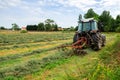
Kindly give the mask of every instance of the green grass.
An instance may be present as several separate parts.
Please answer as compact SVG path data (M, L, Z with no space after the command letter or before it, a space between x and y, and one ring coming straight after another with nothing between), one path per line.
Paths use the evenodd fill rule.
M4 33L1 33L0 36L0 46L11 44L15 44L28 43L40 42L47 41L45 42L56 40L62 40L71 39L73 35L73 33L69 33L55 32L51 32L53 33L49 32L46 32L32 33L33 32L29 33L31 32L23 34L19 33L17 33L17 34L13 32L12 34L12 32L9 34L5 34L8 32Z
M4 40L8 41L7 44L3 42L2 43L0 43L4 45L0 46L1 52L3 52L4 53L0 53L1 54L0 59L0 75L1 79L7 79L5 80L14 79L14 78L17 79L19 77L21 77L27 75L25 74L30 74L35 72L39 70L39 67L37 67L42 65L38 62L44 61L44 60L46 56L46 59L50 57L48 56L51 56L50 58L53 59L50 63L52 65L47 65L46 66L46 62L42 63L43 66L47 68L51 68L58 64L62 64L62 60L59 60L59 57L60 59L65 58L59 55L59 51L55 50L57 46L59 46L63 44L71 42L72 41L68 39L73 36L69 34L74 34L72 33L51 32L43 32L37 33L29 32L31 33L26 33L23 35L19 33L15 32L16 33L12 32L10 34L2 33L0 36L2 36L1 40L2 39L4 42ZM33 41L31 44L30 40L36 40L39 38L40 39L45 39L42 41L40 40L39 42ZM24 49L31 49L32 47L36 47L35 51L34 49L28 51ZM15 51L14 54L11 54L10 50L11 51ZM21 40L20 43L16 43L19 39ZM29 66L28 64L31 64L31 61L33 65ZM28 69L32 71L30 73L28 70ZM24 51L22 53L18 53L22 51ZM48 42L48 38L49 40L51 42ZM52 57L52 55L55 55L55 58L54 56ZM58 57L57 59L56 57L58 54ZM13 38L13 42L11 41ZM16 37L19 36L20 38ZM22 37L24 37L24 39L23 39ZM20 50L22 50L21 51L17 51ZM20 73L17 72L21 71L20 72ZM57 61L58 59L58 62L55 61ZM24 42L22 41L24 40ZM35 65L34 63L35 61ZM17 75L19 74L19 76ZM30 38L31 36L31 39ZM49 62L47 63L48 64ZM55 63L52 63L53 62Z
M42 71L41 72L45 69L51 69L57 66L58 65L62 64L67 61L67 59L70 57L66 55L70 53L66 53L66 54L63 52L57 52L57 50L55 55L50 55L52 56L45 57L41 59L36 59L30 60L25 63L21 65L22 64L14 66L2 69L0 72L1 73L1 77L0 78L2 79L7 78L7 80L9 76L11 76L10 79L13 75L14 78L20 78L21 80L21 77L26 75L27 74L34 73L38 71Z
M104 47L99 51L94 51L89 48L84 50L86 50L88 54L84 55L76 56L75 55L71 56L69 55L73 53L71 48L62 49L56 48L56 47L66 43L72 42L72 40L74 33L72 32L30 32L23 34L19 32L7 32L9 33L4 32L0 32L0 59L0 78L4 80L83 80L94 80L98 79L98 78L103 80L110 79L116 80L119 79L120 68L118 64L119 62L119 58L115 59L118 51L119 51L118 47L116 47L118 41L117 38L119 37L119 33L105 33L107 37L107 45ZM114 66L110 63L112 63L117 66ZM113 53L117 53L114 56Z

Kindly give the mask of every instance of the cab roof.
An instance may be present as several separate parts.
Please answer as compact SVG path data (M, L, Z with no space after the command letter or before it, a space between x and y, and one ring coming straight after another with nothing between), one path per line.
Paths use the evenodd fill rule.
M85 19L82 19L79 21L84 22L88 22L93 21L98 22L93 18L89 18Z

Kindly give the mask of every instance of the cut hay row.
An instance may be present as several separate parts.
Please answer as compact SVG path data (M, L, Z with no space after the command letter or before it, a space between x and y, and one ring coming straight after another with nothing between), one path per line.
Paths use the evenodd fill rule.
M57 46L62 45L62 44L71 42L70 38L72 38L73 33L63 33L59 32L51 33L51 32L47 34L48 33L30 33L24 34L16 33L17 32L9 34L4 33L0 34L0 75L1 79L6 79L12 76L15 77L21 77L23 76L23 73L27 74L33 73L39 70L39 67L37 67L43 65L44 67L50 62L48 61L47 61L48 63L43 63L40 65L41 61L44 62L44 59L46 59L50 57L50 59L52 59L50 63L52 64L52 62L55 63L58 59L58 63L60 61L59 58L61 59L65 57L60 58L58 53L59 53ZM28 69L27 70L21 74L21 70L24 70L24 66L28 67ZM36 63L31 66L28 65L32 63L33 61L33 64L35 60L35 62ZM36 67L36 69L33 67L36 66ZM37 61L38 64L36 64ZM30 72L28 71L29 69L30 71ZM20 74L19 72L20 69ZM38 63L39 61L40 63ZM56 57L57 55L57 58Z
M45 53L47 50L49 52L49 51L57 49L58 46L64 44L62 43L58 43L60 44L55 44L51 46L50 44L50 46L48 45L44 47L41 49L34 50L30 52L25 53L27 52L21 54L7 55L9 56L0 57L0 68L1 68L7 65L8 67L8 65L12 65L16 63L18 63L22 61L26 60L26 57L28 59L33 58L34 55L36 59L38 55L40 58L41 54ZM49 53L49 55L50 54L52 53ZM46 48L45 49L45 47L46 47ZM43 48L44 48L44 49L43 50ZM48 55L46 55L46 56L47 56ZM44 55L45 55L45 54L44 54Z
M43 44L41 44L39 45L38 43L33 45L34 46L30 45L28 46L30 47L23 47L13 48L0 50L0 57L4 56L8 56L6 55L11 56L17 54L22 54L33 51L34 50L40 49L44 49L56 46L66 43L72 41L70 40L61 40L57 41L49 42L50 43L47 42Z
M41 42L45 42L57 40L64 40L72 38L73 33L66 33L58 32L49 34L49 31L47 35L47 31L46 34L39 33L33 34L29 33L23 34L18 33L16 34L0 34L0 46L8 45L15 44L28 43Z
M20 78L28 74L34 73L38 71L43 71L41 70L48 68L46 69L51 69L58 65L63 64L65 60L66 62L67 60L69 56L68 57L69 52L70 52L72 51L67 51L67 53L66 53L62 51L58 50L59 51L54 51L55 54L53 55L52 53L52 55L41 58L41 57L33 59L31 59L22 64L20 64L13 66L1 69L0 72L0 77L1 79L5 79L6 77L6 79L12 76L14 78Z

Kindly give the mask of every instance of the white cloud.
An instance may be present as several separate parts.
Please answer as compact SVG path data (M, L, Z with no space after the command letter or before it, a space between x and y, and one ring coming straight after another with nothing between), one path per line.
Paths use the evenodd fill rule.
M0 0L0 4L2 7L0 8L3 8L14 7L21 4L21 0Z
M115 19L116 15L120 14L120 0L99 0L101 1L93 0L58 0L59 3L64 5L70 7L70 6L75 7L79 9L84 13L87 12L88 9L92 8L99 14L104 10L110 11L112 16L113 16Z
M38 3L41 7L42 6L44 5L44 0L39 0Z
M84 6L82 5L87 6L92 6L96 4L97 2L94 0L68 0L69 4L72 5L76 6L76 7L80 8L80 7L76 5L80 5Z
M60 6L56 3L54 3L58 1L54 0L39 0L37 5L42 6L53 6L55 7Z
M104 7L110 7L115 6L119 7L120 5L120 0L113 0L115 1L111 0L103 0L99 3Z
M65 7L68 6L75 7L83 11L85 11L91 7L95 6L98 2L95 0L58 0L57 2L64 5Z

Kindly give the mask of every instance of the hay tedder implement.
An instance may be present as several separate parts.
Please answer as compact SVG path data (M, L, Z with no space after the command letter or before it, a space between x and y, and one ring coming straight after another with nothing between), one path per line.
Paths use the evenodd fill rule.
M81 16L79 16L78 26L78 30L76 31L74 36L73 39L73 44L70 46L73 48L74 52L78 54L79 53L84 52L81 50L87 47L90 47L94 50L100 50L101 48L101 47L105 46L106 40L106 36L102 34L101 33L98 28L97 21L92 18L85 19L81 19Z

